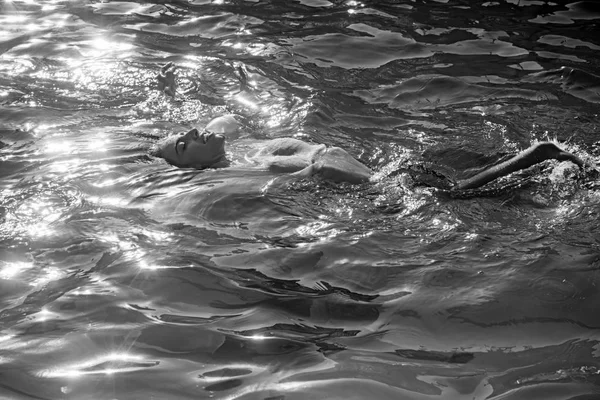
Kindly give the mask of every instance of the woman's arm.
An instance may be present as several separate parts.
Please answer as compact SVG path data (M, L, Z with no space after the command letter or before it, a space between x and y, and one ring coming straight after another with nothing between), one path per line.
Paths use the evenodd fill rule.
M576 164L581 168L585 165L583 161L574 155L561 149L551 142L542 142L534 145L508 160L502 163L488 169L470 178L458 182L453 189L473 189L481 186L500 177L505 176L513 172L524 169L549 159L556 159L562 161L571 161Z
M344 150L338 147L332 147L327 149L316 158L312 166L313 173L321 175L323 178L338 182L346 182L356 184L368 182L373 173L368 167L361 163Z

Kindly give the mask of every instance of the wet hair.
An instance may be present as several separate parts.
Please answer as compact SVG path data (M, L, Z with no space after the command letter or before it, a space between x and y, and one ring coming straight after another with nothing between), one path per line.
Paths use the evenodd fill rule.
M148 152L149 155L155 157L163 158L162 153L162 149L160 145L160 143L156 144L153 144L150 148Z
M167 162L169 164L178 167L184 167L181 165L179 165L168 160L164 157L163 148L163 143L169 139L169 136L168 136L158 141L159 142L152 145L148 151L148 154L153 157L160 158Z

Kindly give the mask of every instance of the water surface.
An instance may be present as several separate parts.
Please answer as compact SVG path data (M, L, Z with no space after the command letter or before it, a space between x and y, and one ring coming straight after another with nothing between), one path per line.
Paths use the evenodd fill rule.
M568 163L548 163L523 174L529 184L480 196L452 197L428 187L414 186L400 167L410 161L456 180L471 175L540 140L555 140L588 162L599 162L598 109L600 103L599 8L594 2L503 0L480 3L461 1L228 1L124 2L11 0L0 3L0 397L10 399L503 399L592 399L600 397L599 341L600 185ZM166 134L202 124L224 113L238 113L246 122L245 141L289 136L344 148L378 173L378 182L355 186L310 179L272 188L270 173L242 167L244 144L235 140L229 147L233 168L201 171L177 169L148 155L148 149ZM178 66L179 88L174 100L156 90L155 76L166 61Z

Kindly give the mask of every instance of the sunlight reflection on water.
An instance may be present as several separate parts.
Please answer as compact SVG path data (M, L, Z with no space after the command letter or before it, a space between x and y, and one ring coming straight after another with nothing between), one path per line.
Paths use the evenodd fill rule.
M12 263L6 263L0 271L0 277L3 279L11 279L17 276L21 272L28 269L33 268L33 263L23 262L16 262Z
M51 378L63 377L70 378L75 378L87 375L97 375L95 374L109 375L134 371L140 368L144 368L153 367L159 365L159 361L148 361L142 356L125 353L111 353L93 359L76 364L70 365L54 370L42 372L40 376Z
M535 1L388 3L350 1L242 2L200 0L180 3L92 2L13 0L0 3L0 251L1 397L62 398L383 398L547 398L548 390L597 395L598 342L593 327L598 325L598 189L570 165L555 163L540 171L532 185L493 197L451 199L428 187L417 187L404 165L423 162L450 180L463 178L538 140L556 137L587 160L597 160L597 38L585 34L598 15L585 1L566 5ZM235 113L245 124L239 135L251 142L289 135L344 148L377 172L369 185L350 187L308 179L297 185L278 186L268 170L251 169L241 142L231 138L232 167L220 170L179 170L149 155L148 148L165 135L205 124L214 116ZM180 85L173 99L156 90L156 74L166 61L176 65Z

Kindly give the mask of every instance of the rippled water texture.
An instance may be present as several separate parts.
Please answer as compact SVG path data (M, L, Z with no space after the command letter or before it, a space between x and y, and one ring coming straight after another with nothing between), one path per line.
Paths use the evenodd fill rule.
M600 183L568 163L548 163L530 172L528 185L483 196L456 199L426 187L414 187L399 167L410 160L454 179L465 178L538 140L556 140L588 162L599 162L600 51L598 3L529 0L463 1L196 0L168 2L2 0L0 8L0 395L4 399L415 399L590 400L600 398L600 280ZM245 135L249 140L289 136L342 147L376 171L380 181L360 186L337 185L314 178L272 188L268 172L243 168L244 144L233 141L228 148L235 167L218 170L179 170L148 154L148 149L168 133L204 124L223 113L238 113L248 125ZM174 100L157 91L155 76L165 62L176 64L180 83Z

